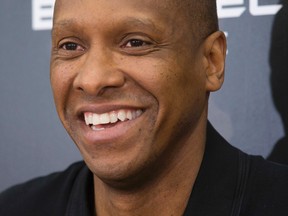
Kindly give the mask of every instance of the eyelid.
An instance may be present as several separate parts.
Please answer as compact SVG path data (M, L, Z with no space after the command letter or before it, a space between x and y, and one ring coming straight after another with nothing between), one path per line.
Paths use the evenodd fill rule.
M141 46L129 47L126 46L125 43L127 44L130 40L133 40L133 38L130 39L125 41L127 42L123 43L122 44L120 48L120 52L125 55L132 56L142 56L147 55L154 52L159 51L159 47L158 44L154 43L153 40L147 41L142 40L147 44L145 44Z
M84 51L85 49L85 48L77 43L69 41L67 42L65 42L60 45L59 48L67 51ZM76 49L74 50L70 50L64 47L65 45L69 45L67 44L75 44L76 45Z
M70 43L73 43L77 45L77 46L81 46L84 50L85 48L85 47L82 42L78 39L73 37L68 37L64 38L60 40L59 41L57 44L57 48L60 49L64 46L63 45Z
M143 33L139 32L141 33L136 32L138 33L131 33L124 35L124 37L120 40L122 41L120 46L121 48L125 48L127 44L133 40L136 40L143 41L144 45L139 47L138 48L139 48L152 45L157 43L157 42L147 35ZM136 48L138 47L128 47L131 48Z
M75 58L81 56L85 53L87 48L84 42L83 43L80 39L73 37L64 37L56 41L53 51L55 55L64 60L74 59ZM65 46L65 44L70 44L68 43L72 43L76 45L76 49L66 49L62 46Z
M124 43L121 47L126 48L137 48L137 47L139 48L145 46L153 44L150 42L145 41L141 39L131 38L133 39L130 39ZM143 45L139 46L137 46L133 47L132 44L129 46L127 45L133 41L138 41L143 42Z

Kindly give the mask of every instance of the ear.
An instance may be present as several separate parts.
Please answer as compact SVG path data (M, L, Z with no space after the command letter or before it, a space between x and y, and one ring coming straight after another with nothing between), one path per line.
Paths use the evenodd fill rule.
M220 89L224 81L225 62L227 45L226 40L226 38L223 32L217 31L212 34L205 40L204 45L205 64L206 78L206 88L207 92L211 92L216 91Z

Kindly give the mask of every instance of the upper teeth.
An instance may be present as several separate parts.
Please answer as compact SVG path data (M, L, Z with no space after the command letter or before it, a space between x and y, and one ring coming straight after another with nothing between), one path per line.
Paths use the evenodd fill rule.
M138 117L142 114L142 110L138 109L139 110L124 110L114 111L107 113L98 114L90 112L85 112L84 115L86 125L97 125L104 124L115 123L118 121L132 120Z

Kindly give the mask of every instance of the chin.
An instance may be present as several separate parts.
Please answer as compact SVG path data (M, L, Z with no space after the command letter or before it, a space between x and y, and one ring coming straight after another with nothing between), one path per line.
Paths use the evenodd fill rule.
M127 187L131 188L134 185L138 187L143 179L147 179L148 172L151 173L150 169L148 168L150 163L143 159L139 161L139 157L134 157L135 159L130 158L126 157L125 160L118 160L106 158L106 160L84 159L84 160L91 171L93 173L94 177L100 180L106 184L115 188L122 189Z

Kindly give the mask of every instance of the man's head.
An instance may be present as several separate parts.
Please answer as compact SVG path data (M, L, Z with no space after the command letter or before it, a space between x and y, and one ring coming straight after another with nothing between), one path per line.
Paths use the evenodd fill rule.
M52 36L51 73L51 82L58 114L64 126L80 150L86 163L95 175L106 182L129 182L140 176L155 175L172 164L187 157L199 159L198 153L203 149L209 92L219 89L223 81L224 62L226 49L225 38L221 32L216 32L218 28L215 5L215 1L147 0L56 0Z

